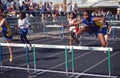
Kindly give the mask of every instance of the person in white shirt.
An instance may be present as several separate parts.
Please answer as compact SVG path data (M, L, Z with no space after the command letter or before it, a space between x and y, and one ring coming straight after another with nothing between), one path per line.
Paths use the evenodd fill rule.
M27 18L26 19L26 14L24 12L20 12L19 15L20 19L18 19L18 25L20 37L21 41L24 43L30 44L30 47L31 45L28 39L27 38L28 29L30 25L30 24ZM31 50L31 47L28 49Z

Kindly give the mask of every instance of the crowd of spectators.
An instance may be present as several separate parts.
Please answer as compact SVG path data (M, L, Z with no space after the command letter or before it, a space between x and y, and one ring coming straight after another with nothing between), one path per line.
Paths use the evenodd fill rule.
M96 16L100 16L101 15L105 17L106 17L107 20L120 20L120 13L113 14L112 12L108 11L106 12L102 10L98 10L100 11L94 11L93 10L92 15Z
M54 15L65 15L65 11L63 7L64 6L61 2L61 4L55 4L54 2L50 2L46 1L48 2L44 2L36 3L32 2L32 0L0 0L0 6L2 9L3 7L5 11L8 15L12 16L16 16L18 12L22 11L25 12L29 13L30 15L30 12L33 16L37 15L34 13L36 13L40 14L44 17L49 14L51 14L54 18ZM68 2L67 12L71 12L72 9L73 11L73 9L77 11L78 11L78 8L76 3L75 2L74 7L71 2L69 4Z
M45 2L41 2L37 3L31 1L33 0L0 0L0 8L4 9L5 11L3 12L9 16L13 17L17 17L18 13L21 11L28 13L31 17L41 15L42 17L42 19L44 19L50 16L54 17L53 18L53 21L56 21L57 19L57 17L58 15L63 16L70 13L71 12L73 11L77 14L82 12L80 11L79 10L77 4L78 3L74 3L70 2L67 4L67 8L65 12L64 5L61 3L57 4L53 2L47 2L49 1ZM105 16L107 19L108 20L120 20L120 13L113 14L112 12L108 11L107 12L101 11L96 11L98 12L93 11L92 14L96 14L97 15L101 14Z

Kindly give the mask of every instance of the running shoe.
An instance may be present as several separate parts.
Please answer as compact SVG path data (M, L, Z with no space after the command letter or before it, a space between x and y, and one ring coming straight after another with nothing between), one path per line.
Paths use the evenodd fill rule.
M9 61L12 62L13 60L13 56L11 54L10 57Z
M70 55L72 53L72 49L71 48L68 52Z
M29 47L29 51L32 50L32 47Z

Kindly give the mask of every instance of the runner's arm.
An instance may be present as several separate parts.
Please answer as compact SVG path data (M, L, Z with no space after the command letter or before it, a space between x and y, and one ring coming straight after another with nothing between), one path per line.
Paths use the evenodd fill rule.
M3 18L0 22L0 27L6 22L5 18L4 20Z

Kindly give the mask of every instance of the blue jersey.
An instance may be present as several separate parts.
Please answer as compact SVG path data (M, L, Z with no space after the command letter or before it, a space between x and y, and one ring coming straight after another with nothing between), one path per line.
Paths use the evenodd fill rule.
M6 27L7 26L2 26L2 31L4 35L7 34L7 30L8 31Z
M92 16L91 14L90 19L90 25L93 25L94 23L94 21L92 19L96 16Z
M93 29L92 27L94 33L97 35L97 34L102 33L104 34L104 32L105 34L104 29L102 29L98 26L97 26L96 22L92 20L92 19L96 17L97 16L91 16L90 19L90 24L93 25Z
M90 25L89 21L83 18L82 19L82 24L81 22L82 26L89 26Z
M97 32L98 32L100 28L97 26L96 27L95 21L91 20L96 16L92 16L91 14L90 19L90 26L92 26L92 29L93 33L97 34Z
M109 25L106 21L103 25L102 29L98 28L100 27L94 26L94 30L95 34L97 34L101 33L105 35L108 33L108 27Z
M12 35L10 30L9 32L9 30L6 26L2 26L2 28L3 36L7 39L12 39Z

